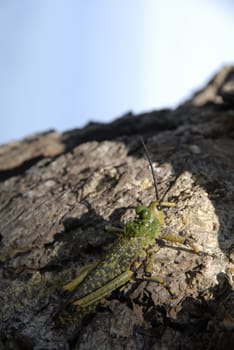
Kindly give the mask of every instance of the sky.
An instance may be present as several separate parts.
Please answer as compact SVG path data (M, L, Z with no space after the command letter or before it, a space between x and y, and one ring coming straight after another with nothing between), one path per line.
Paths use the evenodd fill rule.
M108 122L130 111L137 114L167 107L174 108L207 82L223 65L234 63L234 2L230 0L45 0L0 0L0 144L21 138L33 133L55 129L62 132L73 128L82 127L90 121Z

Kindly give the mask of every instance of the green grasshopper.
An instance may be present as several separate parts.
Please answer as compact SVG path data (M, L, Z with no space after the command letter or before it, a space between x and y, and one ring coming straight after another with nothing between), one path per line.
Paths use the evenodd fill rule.
M153 166L144 141L141 139L150 165L154 183L156 199L147 206L142 205L135 208L136 216L133 220L126 222L123 229L117 229L121 234L109 251L101 261L84 267L77 278L62 287L68 295L68 300L65 305L73 304L73 308L78 314L83 315L96 307L100 300L109 295L116 289L122 286L134 278L135 274L142 265L145 264L145 272L148 278L151 272L150 266L152 266L152 250L155 246L155 240L158 238L173 242L178 242L182 244L187 244L185 237L170 235L164 235L160 234L160 229L164 223L164 214L162 210L163 207L170 207L175 205L175 203L167 202L159 199L156 178L153 170ZM200 253L193 244L189 244L196 253ZM160 283L164 283L163 278L155 278Z

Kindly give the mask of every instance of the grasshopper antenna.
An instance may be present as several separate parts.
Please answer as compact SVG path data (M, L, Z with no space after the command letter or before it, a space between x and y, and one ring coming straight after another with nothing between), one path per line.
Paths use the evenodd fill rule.
M157 185L157 181L153 167L153 166L148 150L146 145L142 137L140 135L139 137L141 142L144 148L144 150L148 160L150 166L153 179L155 191L156 199L159 205L160 205L160 201L158 191Z

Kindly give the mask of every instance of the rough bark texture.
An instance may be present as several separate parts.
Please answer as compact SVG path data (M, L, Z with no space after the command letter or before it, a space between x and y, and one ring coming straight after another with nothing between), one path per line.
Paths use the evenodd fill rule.
M18 142L0 146L0 220L1 224L0 241L0 311L0 349L156 349L207 349L214 350L234 347L234 294L233 290L234 230L233 208L234 194L234 66L222 69L207 86L188 101L174 110L157 111L136 116L128 114L109 124L90 123L87 127L60 134L52 131L44 134L38 134ZM177 204L166 211L166 222L162 231L184 236L198 243L206 254L200 256L175 244L158 244L158 251L155 258L154 273L163 277L173 292L174 297L161 285L151 281L126 286L125 294L115 292L101 303L93 314L71 327L56 328L53 318L64 298L58 292L62 285L73 278L86 263L100 258L106 247L115 240L114 235L105 233L105 225L125 222L134 215L133 209L138 203L148 204L155 196L149 169L136 134L143 135L155 166L161 195L173 184L166 196Z

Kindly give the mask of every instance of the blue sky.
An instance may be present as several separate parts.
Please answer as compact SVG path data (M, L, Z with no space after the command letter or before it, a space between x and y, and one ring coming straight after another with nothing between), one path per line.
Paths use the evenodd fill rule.
M234 63L234 2L230 0L68 0L0 0L0 143L21 138L29 134L53 128L62 131L85 125L90 120L107 122L129 111L136 113L167 107L175 107L210 78L213 74L225 64Z

